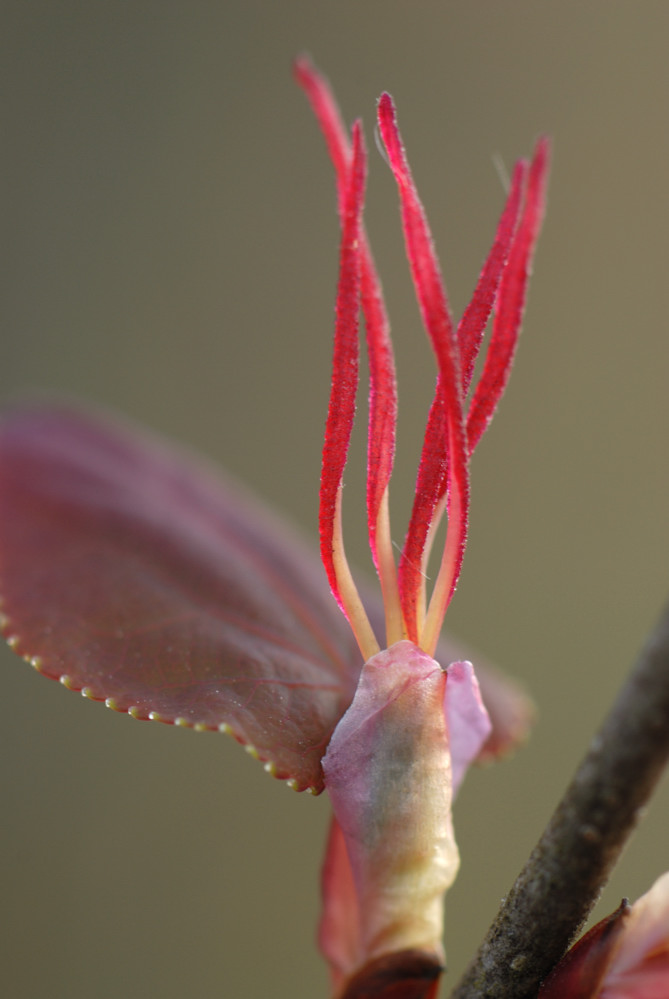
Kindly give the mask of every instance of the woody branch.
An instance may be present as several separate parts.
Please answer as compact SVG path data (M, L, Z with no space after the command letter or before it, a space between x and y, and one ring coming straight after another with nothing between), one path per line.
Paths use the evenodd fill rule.
M669 611L667 607L647 642L635 666L526 865L510 891L477 954L450 999L529 999L536 996L539 984L566 951L590 913L669 758Z

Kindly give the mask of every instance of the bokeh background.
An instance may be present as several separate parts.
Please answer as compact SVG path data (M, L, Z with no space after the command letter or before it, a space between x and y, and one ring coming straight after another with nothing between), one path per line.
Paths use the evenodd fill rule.
M463 869L447 903L448 982L454 984L542 829L669 591L669 320L667 303L669 4L621 2L322 2L318 0L109 3L4 0L0 17L3 149L1 398L36 390L76 396L126 414L216 459L314 535L320 443L327 396L338 234L331 170L304 98L290 80L291 57L307 49L335 83L347 120L363 115L372 152L367 218L391 313L399 365L401 424L393 506L396 539L401 542L434 374L405 264L392 178L373 146L374 101L383 88L393 93L417 181L430 215L455 311L462 312L489 244L504 195L495 165L527 153L539 131L552 133L555 151L548 218L538 254L523 338L508 396L474 460L471 542L447 627L524 681L538 703L539 719L530 744L511 760L471 775L456 808ZM13 999L137 999L156 995L325 996L328 984L313 942L327 801L289 792L226 738L137 723L47 683L4 648L1 740L2 984ZM669 792L664 783L597 910L601 914L642 893L668 865ZM362 504L363 456L356 450L346 479L348 550L367 567Z

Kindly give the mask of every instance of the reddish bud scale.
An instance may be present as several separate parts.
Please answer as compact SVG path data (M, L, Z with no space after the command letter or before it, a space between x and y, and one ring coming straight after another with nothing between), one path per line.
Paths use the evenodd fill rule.
M599 922L572 947L545 981L539 991L539 999L560 999L567 996L571 999L591 999L597 994L630 912L628 900L623 899L619 908Z
M618 909L595 926L570 949L541 985L538 999L665 999L669 994L669 873L664 873L654 884L651 889L631 906L625 898Z
M370 963L349 981L345 990L338 999L436 999L443 967L434 957L417 950L406 950L383 956Z

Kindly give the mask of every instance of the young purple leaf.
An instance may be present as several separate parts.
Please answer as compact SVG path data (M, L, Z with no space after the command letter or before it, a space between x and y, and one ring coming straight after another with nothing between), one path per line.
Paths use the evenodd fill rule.
M224 482L204 467L154 439L67 409L37 408L8 413L0 427L0 587L4 632L12 646L46 675L132 716L233 733L279 777L291 779L297 788L323 789L320 761L335 726L353 695L361 661L355 643L333 601L314 555L290 529L242 491Z

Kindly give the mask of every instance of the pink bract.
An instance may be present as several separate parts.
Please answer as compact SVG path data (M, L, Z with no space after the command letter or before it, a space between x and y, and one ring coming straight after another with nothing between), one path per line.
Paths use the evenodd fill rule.
M337 987L358 969L388 953L419 951L442 964L442 897L456 876L460 860L451 823L451 804L469 764L477 757L491 730L470 663L453 663L446 670L407 640L377 654L364 665L353 703L336 728L323 761L326 785L336 818L330 839L324 877L324 912L320 932L321 946L333 967L333 984Z

